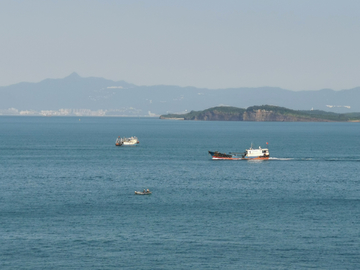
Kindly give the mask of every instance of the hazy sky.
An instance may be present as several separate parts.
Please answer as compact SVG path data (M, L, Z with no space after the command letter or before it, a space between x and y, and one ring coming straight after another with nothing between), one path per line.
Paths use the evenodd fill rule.
M347 89L360 86L360 1L356 0L220 0L216 1L208 0L160 0L138 1L134 0L100 1L83 0L41 1L0 0L0 87L24 81L37 82L47 78L64 78L74 71L83 77L95 76L115 80L122 80L139 85L154 85L161 84L215 88L274 86L292 90Z

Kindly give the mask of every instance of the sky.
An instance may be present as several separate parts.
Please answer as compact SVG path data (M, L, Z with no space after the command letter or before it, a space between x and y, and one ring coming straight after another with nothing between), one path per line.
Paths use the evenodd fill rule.
M84 77L101 77L117 81L121 80L138 85L173 85L215 89L243 87L279 87L290 90L317 90L327 88L338 90L349 89L360 86L360 1L356 0L167 0L130 1L116 0L74 0L68 1L0 0L0 87L22 82L38 82L47 78L63 78L75 72Z

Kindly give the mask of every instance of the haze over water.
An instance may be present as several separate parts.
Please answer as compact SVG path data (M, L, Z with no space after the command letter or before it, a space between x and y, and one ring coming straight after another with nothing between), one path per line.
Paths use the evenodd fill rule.
M360 151L359 136L360 127L358 123L308 123L171 121L147 118L6 117L0 118L0 269L310 269L358 269L360 262L360 176ZM266 147L268 141L271 159L267 161L212 161L207 151L242 152L251 145ZM115 147L116 136L138 136L140 143L137 147ZM148 188L154 193L149 196L136 196L133 191Z

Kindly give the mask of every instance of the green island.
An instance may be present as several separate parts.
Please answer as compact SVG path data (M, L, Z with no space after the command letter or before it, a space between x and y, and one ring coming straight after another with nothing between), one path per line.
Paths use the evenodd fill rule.
M266 121L289 122L360 122L360 113L336 113L317 110L292 110L287 108L269 105L264 105L260 106L251 106L246 109L228 106L219 106L200 111L194 111L184 114L173 114L161 115L159 119L189 120L206 121Z

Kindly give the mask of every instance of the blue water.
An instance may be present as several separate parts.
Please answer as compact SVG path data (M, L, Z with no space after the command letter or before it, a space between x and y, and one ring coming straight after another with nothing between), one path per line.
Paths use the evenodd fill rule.
M360 123L206 122L176 121L142 118L4 117L0 118L0 269L312 269L360 269ZM207 150L242 152L251 145L269 147L271 159L267 161L215 161L210 159ZM115 147L116 136L133 136L139 137L140 144L135 147ZM136 196L133 191L148 188L154 193L149 196Z

